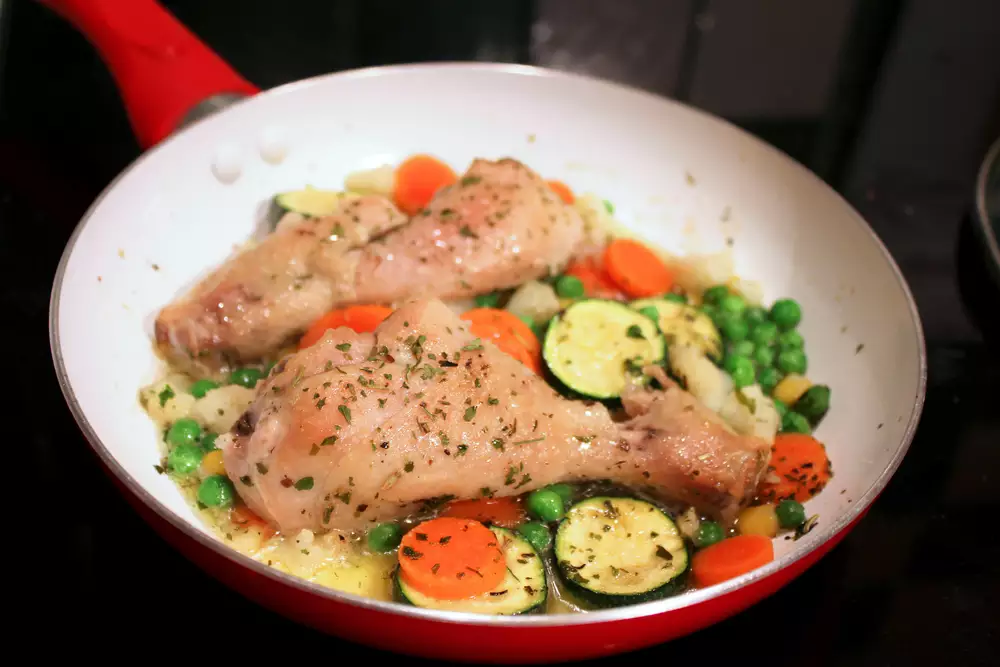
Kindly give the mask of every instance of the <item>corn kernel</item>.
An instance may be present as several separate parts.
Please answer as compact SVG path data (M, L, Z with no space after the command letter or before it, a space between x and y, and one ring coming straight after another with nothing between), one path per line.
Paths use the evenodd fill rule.
M226 473L223 461L222 450L213 450L205 455L202 460L201 467L203 472L210 475L221 474Z
M760 535L772 538L778 534L779 524L774 504L767 504L748 508L740 512L736 526L738 532L743 535Z
M797 374L791 373L781 380L775 387L773 393L774 398L780 400L790 407L813 385L807 377Z

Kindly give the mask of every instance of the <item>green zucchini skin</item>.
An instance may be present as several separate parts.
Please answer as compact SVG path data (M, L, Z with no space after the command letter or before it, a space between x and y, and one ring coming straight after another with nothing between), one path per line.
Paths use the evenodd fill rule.
M642 603L675 595L686 588L690 566L691 549L671 518L659 508L646 501L626 496L596 496L580 502L571 507L557 529L553 549L560 581L571 595L592 608L610 608ZM657 540L661 546L668 543L671 565L667 573L651 570L649 576L639 580L628 590L614 592L607 590L598 577L587 578L580 575L572 561L584 558L595 558L579 569L607 577L612 568L601 558L610 557L599 553L581 556L595 542L591 539L579 541L581 530L608 538L610 533L602 531L605 521L592 519L593 512L609 502L632 520L648 517L648 521L637 525L659 528ZM629 549L628 537L618 537L619 543ZM653 557L650 562L653 567L660 562ZM581 515L581 508L586 511L587 515ZM592 569L586 570L588 564Z
M574 303L552 318L548 325L543 342L543 353L547 374L556 380L553 384L561 393L574 397L613 401L619 398L633 373L627 369L627 360L639 358L641 365L661 363L666 354L666 343L655 322L621 302L604 299L583 299ZM641 383L649 378L635 373L635 380Z
M497 589L516 592L512 597L491 595L495 590L467 600L436 601L408 588L401 579L398 565L393 574L393 597L397 602L429 609L499 615L522 615L545 613L548 596L548 584L543 557L520 534L492 525L491 530L508 545L505 550L508 573ZM527 553L533 554L530 558L518 558ZM532 593L525 590L530 586Z

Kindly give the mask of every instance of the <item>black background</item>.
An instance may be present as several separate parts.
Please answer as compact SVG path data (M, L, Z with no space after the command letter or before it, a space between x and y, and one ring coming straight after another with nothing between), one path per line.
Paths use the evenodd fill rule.
M165 5L254 83L264 88L315 74L366 65L414 61L492 59L562 67L609 77L666 94L725 116L807 164L852 202L890 248L914 291L928 339L929 386L922 424L907 458L866 519L819 564L774 596L737 617L677 642L604 662L696 660L828 665L893 665L925 660L950 665L997 664L1000 563L995 517L1000 509L1000 412L996 408L1000 363L995 346L1000 302L967 221L978 163L1000 130L1000 4L992 0L765 2L654 1L370 2L257 2L175 0ZM49 295L56 264L74 225L102 188L139 153L111 78L91 46L71 28L31 1L0 0L0 267L0 305L8 347L7 478L15 482L8 498L7 573L14 589L31 588L15 609L19 640L42 628L48 639L30 641L35 651L85 647L98 640L102 655L117 655L127 637L174 652L204 644L246 660L271 647L296 660L383 655L301 628L229 591L170 549L132 512L95 465L55 382L46 332Z

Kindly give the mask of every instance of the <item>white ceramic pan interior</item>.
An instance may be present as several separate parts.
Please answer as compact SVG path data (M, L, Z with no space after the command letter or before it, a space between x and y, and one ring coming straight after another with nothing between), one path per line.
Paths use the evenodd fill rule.
M461 172L474 157L521 159L545 177L562 179L577 193L593 192L615 203L617 219L673 253L711 253L730 247L738 275L762 283L766 302L788 295L803 304L810 376L832 386L832 409L816 435L827 443L835 473L832 484L806 508L820 517L817 529L798 541L777 540L775 562L761 571L710 589L656 603L659 610L727 590L780 568L821 543L856 516L880 491L906 451L921 411L926 373L921 325L910 292L888 252L856 212L814 175L781 153L723 121L680 104L611 83L524 67L489 65L426 65L374 69L331 75L279 88L249 99L174 136L140 158L94 203L69 244L54 285L51 336L56 365L70 404L94 448L131 488L147 493L154 508L176 524L216 540L195 517L170 479L153 470L159 459L156 427L137 402L137 391L163 370L150 345L154 315L251 235L275 192L312 185L339 189L348 172L396 162L415 152L432 152ZM542 623L559 621L545 616L533 619L479 619L483 622ZM232 557L247 566L262 567L222 546Z

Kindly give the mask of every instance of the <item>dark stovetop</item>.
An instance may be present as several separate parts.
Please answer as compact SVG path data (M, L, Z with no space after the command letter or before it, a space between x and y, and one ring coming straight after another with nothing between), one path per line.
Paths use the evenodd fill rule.
M462 3L324 2L254 2L177 0L163 3L262 88L326 71L390 62L474 58L529 62L594 72L682 99L729 118L806 163L847 197L886 242L915 293L927 336L930 380L923 419L907 458L865 520L821 562L777 594L726 622L673 643L609 661L668 661L736 654L742 662L766 652L769 664L896 665L923 659L949 665L996 665L1000 545L991 527L1000 506L1000 411L994 403L999 374L997 298L966 220L977 163L999 131L1000 5L993 0L941 3L936 0L792 3L632 0L615 4L558 0L507 2ZM55 382L46 332L49 293L56 264L73 227L94 197L138 152L110 77L85 40L33 2L0 0L8 30L0 61L0 264L9 276L0 283L0 310L5 318L15 403L8 415L8 447L29 455L25 489L8 506L21 521L7 533L16 566L35 576L33 593L16 610L20 618L51 631L42 647L99 643L106 653L122 637L137 637L174 653L205 636L223 650L259 635L300 656L382 655L313 632L249 603L180 557L137 517L95 465Z

